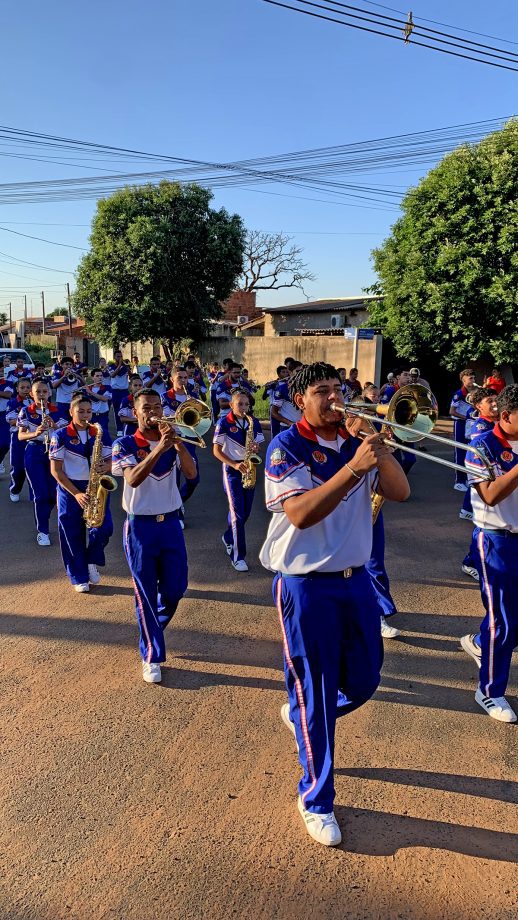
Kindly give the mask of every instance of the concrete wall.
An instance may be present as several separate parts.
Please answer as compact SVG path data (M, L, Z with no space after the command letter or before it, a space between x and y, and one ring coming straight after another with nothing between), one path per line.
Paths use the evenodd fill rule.
M344 367L349 371L355 364L359 370L359 378L362 383L368 381L379 382L381 359L381 336L377 336L372 340L361 340L357 342L357 354L355 358L355 341L337 336L283 336L281 337L246 337L220 341L215 339L205 340L199 348L200 356L203 362L221 361L226 357L231 357L248 368L251 378L261 383L273 378L278 365L282 364L285 357L290 356L304 363L311 363L322 360L339 367Z
M360 308L355 310L353 315L349 312L343 313L339 310L287 313L266 313L265 335L295 335L299 329L331 329L331 316L340 313L344 318L344 322L349 326L363 326L368 324L369 320L368 310Z

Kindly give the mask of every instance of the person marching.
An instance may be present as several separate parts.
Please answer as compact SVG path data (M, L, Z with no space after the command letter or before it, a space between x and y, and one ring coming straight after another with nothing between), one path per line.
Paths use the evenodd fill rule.
M222 363L222 369L217 371L210 386L210 401L211 405L213 422L215 423L220 415L220 409L217 397L217 390L220 383L228 377L229 370L235 363L232 358L225 358Z
M4 459L9 450L10 444L10 427L6 417L8 406L14 395L14 383L8 383L5 377L0 380L0 475L6 474ZM4 375L6 372L6 367L4 363Z
M16 385L16 395L12 397L8 404L6 412L6 420L10 427L10 492L9 496L12 503L19 502L22 488L26 478L25 473L24 459L26 444L18 438L18 428L17 424L19 412L31 403L30 393L31 389L31 379L21 377Z
M58 483L57 492L58 532L62 557L66 572L75 591L79 593L88 593L91 585L96 585L101 581L98 567L105 566L105 548L113 532L113 525L107 496L105 516L100 526L88 528L83 516L88 504L87 494L88 483L91 473L91 461L97 434L97 427L91 425L92 413L92 402L89 396L80 391L73 396L70 408L71 424L53 433L50 444L51 474ZM101 445L101 459L95 472L103 475L111 472L111 437L103 430Z
M218 405L218 419L226 416L230 409L231 391L239 386L241 371L241 365L234 362L230 366L227 374L219 380L215 394Z
M108 368L111 380L112 402L116 428L118 436L122 434L122 430L119 415L121 404L123 399L128 396L129 389L128 385L129 379L130 368L123 360L122 352L118 350L114 352L114 361L109 364Z
M73 370L71 358L63 358L61 362L61 370L54 373L51 379L51 385L56 393L56 403L63 417L68 417L72 396L78 389L84 385L83 379Z
M281 379L278 386L274 392L270 410L272 422L274 421L280 425L281 431L299 421L301 417L301 412L299 408L295 406L290 397L290 378ZM302 367L301 363L292 359L285 359L291 362L291 366L290 377Z
M467 397L476 388L474 371L468 368L461 371L459 375L461 386L453 395L450 407L450 415L454 421L453 440L467 444L466 431L466 420L473 414L474 410ZM463 492L467 491L466 474L456 470L455 475L454 489ZM464 464L466 451L460 448L455 448L454 461L458 464Z
M92 424L100 424L106 434L108 434L109 414L112 397L112 392L110 387L103 384L103 370L98 367L93 369L91 373L92 379L92 383L88 386L84 388L85 393L91 397L92 403ZM117 425L119 424L117 419Z
M32 403L19 411L17 424L19 441L25 442L24 462L27 479L31 490L37 534L37 542L39 546L50 546L49 527L50 514L56 503L56 484L51 474L48 450L51 436L55 429L66 426L67 422L60 409L49 401L50 390L46 382L37 378L32 381L31 391Z
M491 718L508 723L517 722L517 716L505 697L513 650L518 644L518 385L511 385L504 388L497 397L499 420L494 427L473 440L472 446L482 451L491 463L496 477L494 481L482 481L474 475L484 468L481 459L468 448L465 464L471 489L474 519L474 534L479 554L480 587L482 600L486 612L478 634L465 636L460 640L462 648L473 657L480 669L479 685L475 694L475 700Z
M263 390L261 397L263 400L268 399L269 407L270 431L270 439L271 439L281 432L281 423L272 417L272 403L276 389L277 389L281 381L288 378L289 374L285 365L279 365L276 370L277 376L275 380L271 380L264 384Z
M31 370L25 368L23 356L17 356L15 360L15 368L7 374L7 382L15 386L20 379L32 379L32 374Z
M470 395L470 403L474 409L474 414L466 420L466 436L471 442L488 431L492 431L498 419L497 393L490 387L477 387ZM464 558L461 568L463 573L478 581L480 577L479 568L479 555L476 541L473 530L473 534L468 552ZM459 516L463 518L469 514L463 508ZM469 520L473 518L471 498L469 503L471 510ZM465 495L470 496L470 489Z
M98 362L98 366L101 371L102 377L102 381L103 385L111 388L112 380L108 366L105 358L101 357Z
M140 634L140 651L143 663L143 680L148 683L159 683L161 679L161 665L166 661L165 630L187 588L187 557L184 539L178 516L181 500L177 484L177 467L181 469L186 478L195 478L196 469L193 459L170 425L161 422L163 411L159 396L152 388L141 388L134 398L134 409L138 424L137 434L116 440L113 446L113 474L124 477L122 505L128 515L124 527L124 548L134 585L137 620Z
M409 494L408 480L377 431L360 440L356 436L367 424L364 419L352 419L342 428L342 413L333 409L331 404L344 405L338 370L320 361L302 368L290 378L290 397L303 415L300 421L276 437L268 447L266 466L266 505L273 515L260 556L263 566L274 572L273 589L283 638L285 674L289 702L281 708L282 719L296 738L303 775L299 785L298 807L309 835L327 847L339 844L342 836L334 815L333 755L336 718L350 713L370 699L379 684L383 650L380 628L381 611L365 568L371 552L372 538L371 491L379 492L386 500L405 501Z
M119 420L116 427L123 425L123 436L135 434L138 426L134 411L134 398L137 392L141 389L143 385L141 377L137 374L132 374L129 381L129 391L128 396L124 397L121 403L119 414Z
M213 439L213 455L222 463L224 488L229 505L228 526L221 539L236 571L247 572L245 525L251 513L255 492L255 480L253 486L247 486L246 478L249 474L250 454L257 454L260 445L264 440L260 422L250 414L250 402L248 393L244 390L238 389L232 392L230 400L230 412L217 422ZM252 424L252 434L249 433Z
M198 398L196 394L192 392L187 370L183 368L177 368L172 375L172 386L161 398L164 417L173 417L181 404L192 397ZM196 476L192 478L186 478L180 487L181 473L179 469L177 479L182 503L179 513L180 524L183 530L184 525L185 513L184 505L192 495L200 482L199 467L195 442L190 443L185 440L184 445L192 457L196 467Z
M159 356L153 356L150 360L150 369L142 374L142 378L144 387L153 389L161 398L167 391L167 384L164 379L164 375Z

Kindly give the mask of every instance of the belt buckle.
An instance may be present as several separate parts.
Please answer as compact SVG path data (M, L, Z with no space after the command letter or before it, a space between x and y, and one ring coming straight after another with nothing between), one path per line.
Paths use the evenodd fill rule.
M352 567L349 567L345 569L343 573L343 577L346 579L350 578L352 575L353 571Z
M163 514L160 514L156 515L156 521L159 522L163 522L165 519L165 515Z

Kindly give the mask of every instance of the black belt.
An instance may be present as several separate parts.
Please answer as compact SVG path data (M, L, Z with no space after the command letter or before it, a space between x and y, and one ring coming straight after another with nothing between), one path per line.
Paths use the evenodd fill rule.
M315 571L303 574L292 575L288 575L285 577L305 578L342 578L347 579L364 570L366 566L362 565L357 567L349 567L343 570L333 572L321 571Z
M166 513L153 515L154 514L136 514L128 513L128 520L153 520L156 522L161 523L169 519L174 518L178 518L179 514L179 509Z

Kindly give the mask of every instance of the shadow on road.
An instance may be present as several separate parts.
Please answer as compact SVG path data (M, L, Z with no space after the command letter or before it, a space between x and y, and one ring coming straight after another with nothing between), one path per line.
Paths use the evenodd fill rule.
M178 690L202 690L219 686L233 686L265 690L282 691L285 687L284 681L252 676L245 676L181 669L164 666L162 670L162 678L161 689Z
M421 770L385 768L370 768L343 768L336 771L340 775L419 788L426 788L485 798L496 801L508 802L512 804L518 804L518 783L510 781L465 775L436 773Z
M439 821L435 821L364 809L352 809L335 805L335 813L340 824L345 830L345 838L341 848L344 852L386 857L394 854L400 849L418 847L443 850L480 858L505 862L518 862L518 842L517 835L470 826L456 825Z
M474 698L474 690L467 690L419 680L415 678L410 681L382 674L382 682L374 697L377 701L459 712L464 712L484 716L483 712L476 704Z

